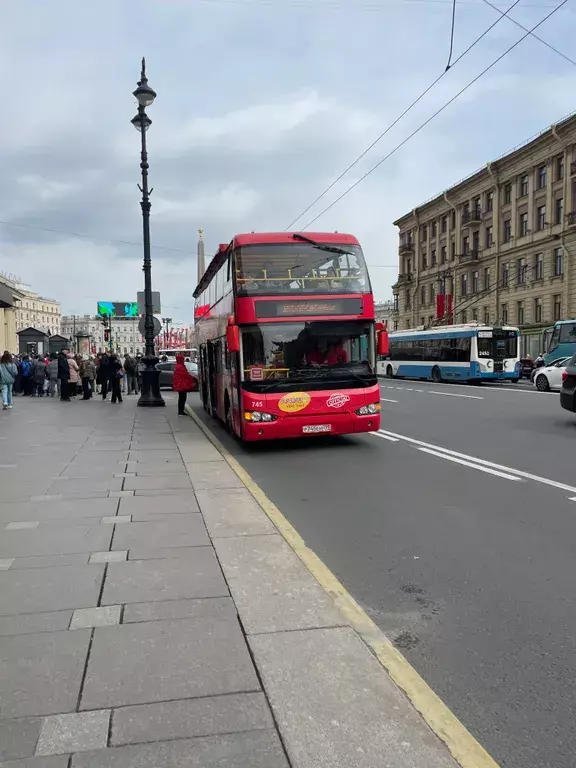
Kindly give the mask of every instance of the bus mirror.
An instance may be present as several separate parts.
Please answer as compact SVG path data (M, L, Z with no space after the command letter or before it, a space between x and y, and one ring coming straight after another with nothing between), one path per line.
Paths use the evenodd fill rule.
M377 352L378 356L385 356L389 354L389 342L388 333L385 329L384 331L380 331L377 335Z
M226 337L228 352L233 353L238 353L240 350L240 342L239 327L236 325L228 325L226 329Z

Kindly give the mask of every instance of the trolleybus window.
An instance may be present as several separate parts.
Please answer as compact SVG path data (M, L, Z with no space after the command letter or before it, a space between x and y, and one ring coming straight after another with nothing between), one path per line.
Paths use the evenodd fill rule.
M479 331L477 340L478 346L478 356L494 359L497 358L513 358L517 356L518 342L518 336L516 331L497 331L490 332L490 337L482 337L482 331Z

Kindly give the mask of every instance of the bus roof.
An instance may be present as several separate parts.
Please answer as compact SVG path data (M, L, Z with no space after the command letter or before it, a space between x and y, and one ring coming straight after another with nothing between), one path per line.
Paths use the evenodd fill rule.
M248 245L261 245L283 243L291 243L295 244L305 242L294 238L294 234L300 234L304 237L322 243L346 244L359 246L359 242L355 236L346 233L332 232L283 232L255 233L236 234L229 244L220 244L216 253L196 287L193 294L194 298L201 294L226 259L229 251L232 248Z
M485 325L477 323L468 323L462 324L439 326L427 329L420 329L416 328L389 332L389 338L396 338L439 336L449 338L451 334L461 336L474 333L485 330L492 330L495 328L501 328L502 330L519 332L518 326L511 326L507 325L501 326Z

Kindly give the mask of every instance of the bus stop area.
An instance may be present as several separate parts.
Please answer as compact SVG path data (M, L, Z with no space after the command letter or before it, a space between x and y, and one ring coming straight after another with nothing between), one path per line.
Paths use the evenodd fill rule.
M166 408L136 408L136 397L117 405L99 401L63 403L50 399L16 398L13 410L0 414L0 767L5 768L326 768L452 768L460 764L489 766L489 762L457 762L386 671L372 648L350 624L337 599L323 588L260 503L250 484L191 417L178 417L171 393Z

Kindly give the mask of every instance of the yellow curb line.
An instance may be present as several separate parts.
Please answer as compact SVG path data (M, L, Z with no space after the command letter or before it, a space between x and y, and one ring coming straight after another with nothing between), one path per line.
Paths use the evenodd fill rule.
M459 720L421 677L408 661L395 647L315 553L307 547L302 537L219 440L187 404L187 412L243 483L285 540L298 556L311 574L328 594L351 626L371 649L398 687L402 689L435 734L445 743L452 755L462 768L499 768L499 766Z

